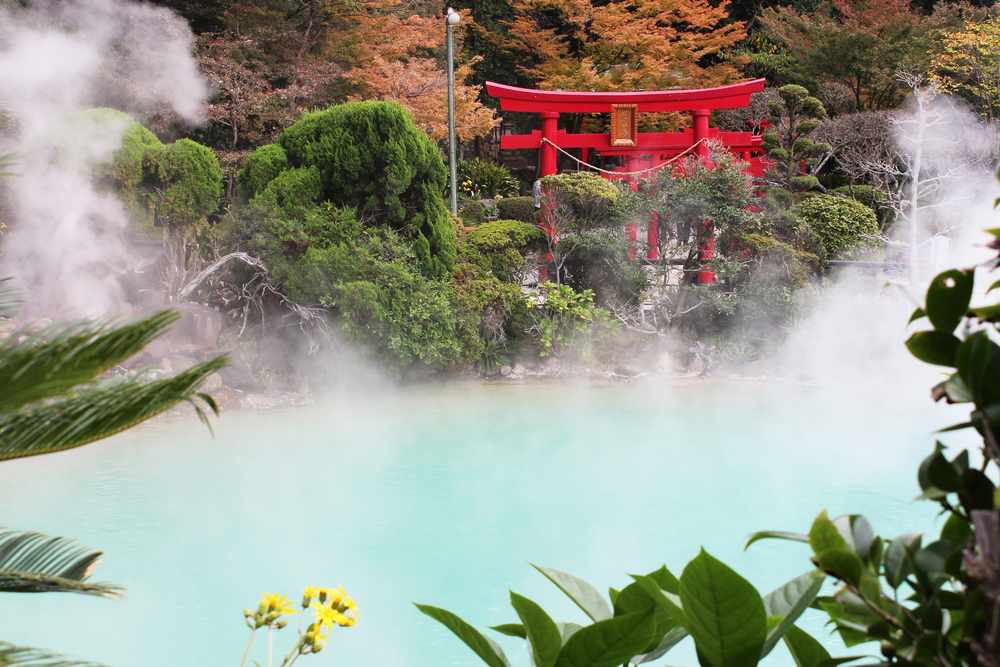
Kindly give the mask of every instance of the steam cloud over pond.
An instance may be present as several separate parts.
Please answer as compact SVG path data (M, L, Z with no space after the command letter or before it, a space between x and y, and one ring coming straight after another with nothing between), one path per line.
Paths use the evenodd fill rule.
M73 2L35 2L25 11L0 10L0 107L13 118L18 130L13 143L0 144L0 152L17 152L16 178L8 179L15 206L16 233L6 239L0 274L14 274L29 293L33 312L68 316L106 312L123 306L116 274L124 248L119 236L128 222L119 200L95 187L91 174L92 165L106 161L121 144L124 122L67 121L80 110L104 106L121 107L137 118L153 112L197 123L207 87L191 54L193 37L186 23L165 8L116 0L81 0Z

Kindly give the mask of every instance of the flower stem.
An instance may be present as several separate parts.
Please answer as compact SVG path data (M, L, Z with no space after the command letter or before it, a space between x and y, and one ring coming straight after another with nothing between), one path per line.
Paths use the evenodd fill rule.
M268 628L268 667L272 667L273 640L273 627L269 625Z
M256 630L256 627L252 631L241 662L240 667L244 667L249 651L253 641Z

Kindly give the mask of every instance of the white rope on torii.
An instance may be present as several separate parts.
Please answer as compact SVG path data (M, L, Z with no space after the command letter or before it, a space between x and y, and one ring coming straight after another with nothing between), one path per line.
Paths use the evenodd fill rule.
M686 154L691 152L701 144L707 140L707 138L700 139L692 145L674 157L657 165L639 171L627 172L606 170L589 164L581 160L556 144L547 138L542 137L540 142L549 144L579 164L602 173L623 176L633 176L648 173L662 168L677 161Z

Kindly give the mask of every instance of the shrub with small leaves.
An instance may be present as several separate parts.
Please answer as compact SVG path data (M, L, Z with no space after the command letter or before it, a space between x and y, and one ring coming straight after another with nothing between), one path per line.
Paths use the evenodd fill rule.
M762 136L762 146L768 158L775 162L775 167L766 171L769 184L797 191L807 190L816 186L819 181L807 171L817 163L817 158L831 150L829 144L815 142L807 137L820 126L827 113L820 100L809 95L804 87L789 84L777 90L781 100L769 100L767 104L770 115L767 120L773 127Z
M808 198L793 207L792 212L808 225L810 231L820 238L825 259L856 257L875 250L881 246L881 242L878 238L879 228L877 217L872 209L857 201L826 195L816 195Z
M527 223L537 225L539 216L538 211L535 207L533 197L506 197L497 201L498 217L503 220L516 220Z

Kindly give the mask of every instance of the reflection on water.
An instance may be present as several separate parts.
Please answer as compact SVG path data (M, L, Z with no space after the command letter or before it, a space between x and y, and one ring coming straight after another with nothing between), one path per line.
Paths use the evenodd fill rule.
M696 382L618 386L450 384L407 388L391 395L332 397L308 407L267 414L227 414L215 424L216 439L194 420L158 422L78 450L0 464L0 508L6 525L70 536L107 552L96 579L117 581L130 589L125 603L66 595L5 596L3 640L62 651L120 667L238 664L248 633L241 610L275 589L297 599L304 585L343 586L358 603L362 619L355 628L334 630L329 649L308 663L416 667L482 664L464 645L409 604L411 600L451 609L479 628L515 620L508 588L537 601L557 619L584 622L582 612L530 567L529 562L569 571L601 588L625 586L628 572L649 572L665 562L677 575L702 546L738 570L764 593L810 568L805 545L763 541L742 552L747 534L767 528L806 531L818 511L867 514L881 535L935 528L935 506L909 501L916 495L915 468L932 447L931 431L959 420L964 410L931 404L925 386L889 391ZM501 642L515 666L528 665L522 641L503 638ZM689 639L668 656L671 665L697 665ZM764 664L792 666L790 655L780 645ZM801 623L818 637L827 638L818 615ZM292 642L290 628L277 634L276 652ZM845 654L838 638L828 638L830 651ZM973 440L952 435L949 442L968 447Z

